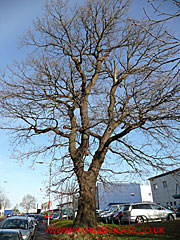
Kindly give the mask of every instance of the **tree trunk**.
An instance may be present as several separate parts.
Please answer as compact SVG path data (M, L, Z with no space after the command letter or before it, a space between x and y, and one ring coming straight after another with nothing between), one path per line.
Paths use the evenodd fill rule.
M96 178L93 177L93 180L92 177L93 176L88 176L86 172L86 176L80 179L79 178L80 195L78 201L78 210L76 218L73 224L76 227L89 227L96 226L97 224L96 205Z

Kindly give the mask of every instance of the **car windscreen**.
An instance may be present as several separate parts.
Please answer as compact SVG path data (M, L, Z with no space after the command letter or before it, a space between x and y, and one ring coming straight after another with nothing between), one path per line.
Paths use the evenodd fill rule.
M119 211L125 210L124 209L124 207L128 205L122 205L120 206L119 207Z
M52 216L55 218L59 216L59 213L57 213Z
M44 215L38 215L38 219L41 220L45 219Z
M2 226L3 229L28 229L28 221L24 219L8 219Z
M108 211L111 207L111 205L109 205L102 211Z
M130 206L131 205L124 205L123 207L123 211L128 211Z
M32 217L35 218L35 215L31 214L29 214L28 217Z
M18 234L16 233L0 233L0 240L19 240Z
M116 206L112 206L109 211L113 211L117 209L119 208Z
M122 210L115 212L113 216L114 217L115 217L120 214L121 211L122 213Z

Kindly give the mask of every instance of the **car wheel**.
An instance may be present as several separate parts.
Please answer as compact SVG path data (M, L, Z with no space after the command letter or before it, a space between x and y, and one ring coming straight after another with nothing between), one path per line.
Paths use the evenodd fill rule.
M168 217L168 221L170 221L174 220L174 219L173 215L169 214Z
M144 222L144 218L142 216L138 216L136 219L136 222L139 223L143 223Z

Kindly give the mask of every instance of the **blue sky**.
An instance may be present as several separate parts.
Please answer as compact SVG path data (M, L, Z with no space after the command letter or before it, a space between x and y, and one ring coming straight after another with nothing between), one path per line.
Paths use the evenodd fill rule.
M0 185L5 191L7 195L11 202L11 207L14 207L16 203L21 202L23 196L29 193L33 195L37 198L40 203L44 202L48 200L48 198L43 199L45 196L45 191L44 194L39 190L44 188L44 181L48 180L48 165L42 165L36 164L35 169L33 170L29 169L30 162L23 164L19 163L11 158L12 152L13 147L10 142L10 136L8 136L6 132L0 132ZM4 69L7 64L11 63L14 58L20 60L26 54L26 49L23 48L19 49L18 46L19 37L25 32L27 28L31 26L33 19L37 16L41 16L42 12L43 0L0 0L0 69ZM8 181L5 184L4 181Z
M30 162L23 164L16 161L11 158L13 146L10 143L10 137L4 132L0 132L0 185L6 192L11 202L11 206L13 207L22 200L23 196L29 193L33 195L37 198L39 203L45 202L49 198L42 199L45 195L39 190L44 188L44 181L48 181L48 165L38 165L34 166L34 170L29 169ZM20 36L26 31L28 27L32 26L33 19L37 16L42 16L42 12L43 0L0 0L0 69L4 69L6 65L11 63L13 59L19 60L23 58L27 52L25 48L19 49L18 46L18 41ZM143 14L143 7L146 0L136 0L133 6L132 12L134 16L138 16ZM169 1L169 7L172 11L174 7L172 4L172 0ZM179 23L176 19L174 26L174 31L175 31ZM5 184L4 181L8 181ZM168 6L166 4L166 9Z
M0 37L0 56L1 54L0 60L0 64L1 68L6 66L6 64L11 62L13 58L19 59L23 56L24 52L24 49L19 50L18 48L17 41L19 40L19 36L21 36L32 23L33 19L37 16L41 16L42 12L43 0L30 0L32 1L26 0L0 0Z

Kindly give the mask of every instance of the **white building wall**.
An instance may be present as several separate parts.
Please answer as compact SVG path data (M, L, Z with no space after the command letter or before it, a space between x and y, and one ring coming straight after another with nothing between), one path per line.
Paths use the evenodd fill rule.
M141 193L142 202L153 202L153 199L151 187L150 185L140 185Z
M97 186L97 207L99 207L99 209L104 209L108 204L113 203L130 203L141 202L145 201L152 202L152 197L151 186L149 185L142 185L134 183L114 183L108 184L98 183Z
M154 202L161 204L163 206L169 205L170 206L174 207L180 204L180 199L177 199L173 198L173 195L175 195L177 189L177 194L180 194L180 175L180 171L179 174L175 173L174 173L152 178L150 180L152 191Z
M113 183L109 184L97 183L97 207L99 207L99 209L104 209L108 204L113 203L126 203L137 202L141 202L140 184L130 183Z

